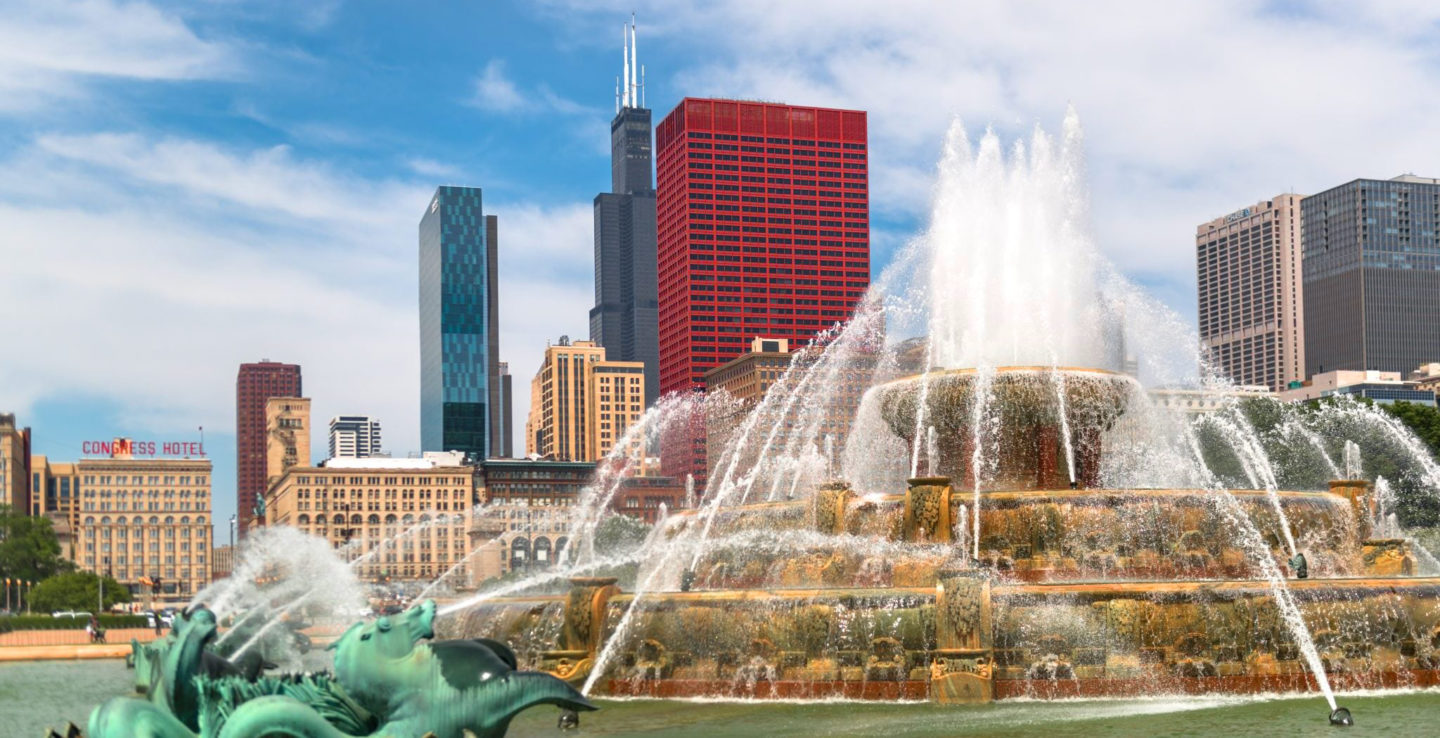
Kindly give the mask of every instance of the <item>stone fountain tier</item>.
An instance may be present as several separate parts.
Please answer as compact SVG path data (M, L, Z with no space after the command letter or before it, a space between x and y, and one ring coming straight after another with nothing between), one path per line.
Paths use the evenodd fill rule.
M934 586L941 570L958 565L985 569L999 580L1036 582L1249 579L1262 576L1254 560L1235 544L1226 518L1216 509L1215 493L1202 490L1035 490L987 493L982 506L979 563L972 563L967 524L969 494L951 489L944 479L915 479L907 495L857 497L841 484L822 487L810 500L750 505L720 511L714 525L715 549L702 558L695 570L694 589L817 587ZM1365 503L1366 487L1338 487L1336 492L1279 492L1277 496L1315 576L1353 576L1412 572L1415 563L1407 548L1369 540L1355 513ZM1234 489L1233 494L1270 543L1276 561L1287 560L1272 503L1264 491ZM682 536L700 520L682 512L669 535Z
M598 690L613 695L900 699L975 702L1017 697L1134 696L1185 693L1243 693L1309 690L1315 687L1263 581L1034 584L1001 584L968 572L947 572L933 587L809 588L648 594ZM1343 689L1440 686L1440 578L1339 578L1293 581L1291 590L1314 636L1333 684ZM524 665L579 679L580 643L553 638L572 596L494 599L442 626L455 637L491 637L511 643ZM633 596L613 593L601 601L586 596L583 608L603 608L603 638L608 638Z
M1016 366L982 372L974 369L938 370L881 384L867 393L864 403L879 403L880 413L892 431L913 445L918 427L922 434L934 427L938 444L938 465L932 469L970 489L974 484L975 402L984 396L990 421L984 424L982 446L991 457L984 460L983 488L1004 490L1057 488L1071 484L1066 439L1062 429L1069 428L1069 454L1074 457L1075 483L1082 487L1098 487L1103 433L1123 413L1133 397L1143 390L1131 376L1103 370L1067 367ZM921 397L926 398L920 414Z

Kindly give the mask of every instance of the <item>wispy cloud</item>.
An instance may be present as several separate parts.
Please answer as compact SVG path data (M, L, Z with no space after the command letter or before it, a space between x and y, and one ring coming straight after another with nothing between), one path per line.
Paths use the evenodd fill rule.
M244 208L250 217L271 218L282 217L323 223L349 233L357 229L394 226L411 218L396 211L399 203L422 203L428 195L425 187L389 180L372 180L339 172L319 161L298 159L288 145L238 151L200 140L168 137L156 139L133 133L99 133L82 135L42 135L37 141L38 148L53 157L107 171L122 180L170 188L191 198Z
M487 212L498 216L501 320L500 358L509 362L514 381L515 424L522 426L530 405L529 381L539 367L545 345L565 333L577 338L588 336L588 311L593 305L593 211L590 203L551 205L500 202L487 206Z
M548 85L540 84L530 91L523 90L507 74L505 60L491 59L474 82L474 93L468 103L474 107L490 112L504 114L520 114L542 112L556 112L569 115L587 114L595 111L590 108L558 95Z
M405 160L405 164L411 171L420 176L432 179L446 179L457 180L463 173L459 168L453 165L427 158L419 157L412 157Z
M163 81L228 78L239 74L240 63L232 49L223 43L200 38L180 17L144 2L119 3L108 0L21 0L6 7L0 29L0 111L11 112L37 110L59 99L83 97L93 79L108 78Z

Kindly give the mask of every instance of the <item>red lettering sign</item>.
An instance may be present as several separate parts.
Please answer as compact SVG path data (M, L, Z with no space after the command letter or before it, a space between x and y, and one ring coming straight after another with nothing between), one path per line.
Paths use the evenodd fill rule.
M126 438L116 438L108 441L83 441L81 446L82 456L121 456L150 457L162 456L173 457L205 457L202 443L190 441L138 441Z

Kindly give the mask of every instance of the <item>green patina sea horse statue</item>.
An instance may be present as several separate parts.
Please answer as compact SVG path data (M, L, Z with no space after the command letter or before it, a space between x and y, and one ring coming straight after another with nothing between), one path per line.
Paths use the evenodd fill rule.
M432 642L435 604L427 599L398 616L353 625L335 644L334 673L269 677L246 674L210 650L217 631L214 614L201 606L182 614L169 637L148 647L134 643L136 665L146 664L145 699L114 698L91 714L87 734L92 738L254 738L269 736L300 738L392 738L432 736L439 738L503 736L514 716L528 707L549 703L571 710L596 710L576 689L549 674L517 671L515 657L506 645L484 639Z

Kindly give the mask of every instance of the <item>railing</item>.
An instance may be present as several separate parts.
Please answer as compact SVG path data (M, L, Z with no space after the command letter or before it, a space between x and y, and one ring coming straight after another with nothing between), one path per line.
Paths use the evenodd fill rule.
M0 647L84 645L100 641L92 641L90 634L85 631L83 627L79 629L25 630L17 630L0 634ZM128 644L132 638L146 643L159 637L153 628L102 628L106 644Z

